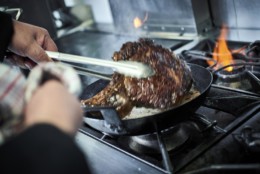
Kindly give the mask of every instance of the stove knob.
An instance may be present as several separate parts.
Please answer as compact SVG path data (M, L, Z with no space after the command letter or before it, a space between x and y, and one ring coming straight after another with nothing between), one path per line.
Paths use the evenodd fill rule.
M255 132L253 128L247 126L242 129L240 134L238 134L234 135L234 138L241 144L242 144L245 149L249 152L256 153L260 153L260 132Z
M249 45L246 51L246 55L250 57L256 58L260 58L260 40L258 40L254 42Z

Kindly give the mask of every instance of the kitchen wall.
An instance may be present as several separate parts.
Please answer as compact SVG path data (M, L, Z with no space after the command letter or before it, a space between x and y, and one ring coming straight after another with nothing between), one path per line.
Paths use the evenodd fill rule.
M100 23L113 23L113 19L110 7L109 0L64 0L66 5L70 7L73 6L81 4L83 4L91 6L93 15L95 22Z
M260 24L259 20L260 12L260 0L211 0L209 1L211 12L212 18L212 22L214 26L214 27L219 28L224 24L226 24L229 28L229 34L228 39L231 40L237 40L241 41L252 42L260 39Z
M260 15L260 0L180 0L126 0L64 0L65 4L68 6L72 6L78 3L82 3L91 6L95 22L100 23L105 23L114 24L121 27L126 30L132 27L133 29L133 19L138 15L142 20L148 12L148 19L146 22L146 28L154 30L176 32L189 32L200 33L211 28L220 28L224 23L235 32L230 33L230 39L239 40L247 40L252 41L256 38L260 38L260 23L258 19ZM33 1L27 0L0 0L0 6L16 7L20 7L24 9L23 14L19 20L41 26L47 29L54 38L56 35L56 30L53 23L51 13L54 9L50 8L56 4L59 4L57 6L64 6L60 5L63 0L38 0Z
M110 0L110 7L111 7L115 25L118 27L122 27L126 30L133 26L133 21L135 17L139 17L141 20L145 20L147 15L147 19L144 24L144 28L150 31L165 31L172 32L199 33L206 28L208 28L211 26L210 21L210 17L208 11L208 5L207 0L165 0L161 1L155 0L140 0L136 1L130 0Z
M220 26L225 23L228 26L232 28L255 29L260 29L260 24L259 20L260 12L260 0L210 0L210 4L212 12L213 24L219 27Z

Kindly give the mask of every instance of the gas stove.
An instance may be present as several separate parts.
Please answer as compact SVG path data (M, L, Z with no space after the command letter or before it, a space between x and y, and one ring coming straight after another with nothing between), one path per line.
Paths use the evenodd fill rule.
M194 113L190 113L189 119L177 125L168 128L160 132L136 136L111 136L98 131L85 124L81 128L76 139L81 148L85 152L87 161L93 173L215 173L260 173L260 167L260 80L259 81L260 74L260 45L258 41L253 43L235 42L227 42L228 48L235 51L231 52L233 59L231 63L225 65L219 66L218 60L213 60L216 41L205 38L189 49L185 49L178 54L179 57L189 63L197 64L210 70L213 74L214 80L204 102ZM232 72L226 69L232 67Z

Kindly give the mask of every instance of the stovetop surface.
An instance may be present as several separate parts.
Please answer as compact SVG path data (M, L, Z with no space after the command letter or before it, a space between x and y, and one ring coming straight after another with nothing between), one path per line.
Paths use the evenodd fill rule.
M220 86L214 81L205 100L195 113L190 113L189 119L181 124L161 133L163 143L168 152L163 155L160 146L155 137L155 144L147 149L145 146L143 151L143 136L122 136L116 137L104 134L92 128L86 124L82 125L76 138L77 142L82 149L86 156L86 160L90 167L92 173L186 173L243 173L245 172L256 173L260 171L260 149L260 111L259 72L258 66L248 66L246 70L252 72L249 82L253 84L253 89L247 90L234 88L229 86L222 85ZM134 38L123 37L104 34L86 33L83 32L62 38L58 41L60 50L64 52L102 58L108 58L106 52L110 58L114 50L118 50L123 42ZM207 40L200 43L195 47L188 50L201 51L195 55L200 58L204 53L212 52L214 41ZM197 59L194 61L192 57L194 52L191 52L188 57L182 57L188 62L196 63L208 69L208 66L204 59ZM159 40L157 41L166 44L168 48L173 48L183 45L179 40ZM248 47L249 43L241 42L228 42L229 49L238 49L242 47ZM95 82L96 79L84 77L85 85ZM110 43L117 43L118 48L112 47ZM247 62L258 62L258 59L250 60ZM119 37L122 42L115 42ZM154 142L154 138L156 134L152 137Z
M168 151L173 173L178 173L189 172L208 167L209 172L215 171L214 165L218 165L224 170L222 165L229 165L226 167L239 167L230 165L245 163L247 169L249 165L257 163L257 159L255 155L259 155L259 151L248 152L250 148L246 142L254 142L256 139L244 138L243 132L248 128L252 132L260 132L260 111L259 99L255 98L250 102L252 105L250 110L255 110L251 113L242 114L245 105L235 106L241 108L240 115L238 113L230 113L223 111L217 110L217 108L210 108L211 102L211 97L215 97L215 92L219 93L219 88L212 87L203 105L195 113L191 115L190 119L182 124L185 133L181 132L181 136L187 136L180 146L175 149ZM141 153L131 148L131 137L111 137L94 130L87 125L83 125L80 131L80 137L84 140L83 135L87 135L89 140L82 143L79 139L80 144L84 146L83 149L91 165L96 164L113 166L113 169L106 169L118 173L123 173L127 171L131 171L135 173L169 173L164 163L159 149L154 153L147 152ZM177 141L165 135L164 142L171 142ZM228 107L230 100L220 102ZM104 172L104 170L99 168L94 170L100 170ZM239 172L245 169L240 167ZM252 166L255 168L259 169L259 166ZM232 106L230 106L229 110L232 110ZM236 168L232 171L235 171L239 168ZM95 154L97 153L105 153L103 154Z

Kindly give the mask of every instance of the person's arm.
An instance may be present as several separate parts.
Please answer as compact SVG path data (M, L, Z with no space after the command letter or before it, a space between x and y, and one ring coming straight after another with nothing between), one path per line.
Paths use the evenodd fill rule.
M11 39L13 33L13 29L12 20L11 16L5 13L1 12L0 13L0 61L2 62L4 58L4 55Z
M12 137L1 146L0 147L0 155L1 173L47 173L65 174L68 173L88 173L88 169L86 161L83 154L77 146L73 138L79 127L82 122L82 112L79 101L75 96L68 92L67 88L63 84L56 80L49 80L40 86L34 93L26 105L24 116L24 130L17 135ZM9 167L15 165L15 167Z
M2 62L7 49L13 53L7 56L12 63L23 68L31 68L40 62L46 62L51 60L45 52L45 50L54 51L58 50L56 45L46 29L25 23L18 21L12 19L10 15L6 14L7 13L0 12L0 61Z
M71 137L55 127L49 124L38 124L29 128L10 141L6 142L4 146L0 148L0 153L1 173L11 173L42 174L48 174L52 173L59 174L69 174L73 173L78 174L85 174L89 173L83 154L77 146Z
M31 68L36 64L42 62L53 61L48 56L45 51L46 50L52 51L56 51L58 50L56 45L50 36L47 30L43 28L32 25L25 23L19 21L13 20L13 23L14 33L10 43L9 44L8 49L13 53L13 55L9 57L14 60L12 62L21 67L26 66L24 67Z
M29 100L26 104L24 111L24 127L26 128L38 124L45 123L53 125L65 133L69 135L74 136L82 122L83 118L83 112L79 101L76 96L68 92L66 86L57 80L49 80L43 84L36 89L33 93Z
M10 139L0 146L0 153L1 173L83 173L87 173L88 171L86 162L82 153L75 143L72 137L76 132L82 121L82 111L80 107L80 104L76 97L71 94L63 84L55 80L50 80L39 87L33 94L30 100L26 105L24 116L24 130L20 133ZM17 23L19 27L15 27L15 34L6 39L5 45L1 49L1 55L6 51L9 39L9 50L22 55L23 56L27 56L36 62L48 61L48 57L45 59L38 59L38 54L34 55L34 53L39 53L35 50L54 49L56 47L45 32L39 28L21 23ZM4 16L0 22L1 24L6 19L13 20L5 16L5 14L0 14ZM2 31L8 31L4 25L0 26L6 29ZM0 42L3 43L2 37ZM20 35L22 38L18 39ZM10 39L12 40L10 44Z

